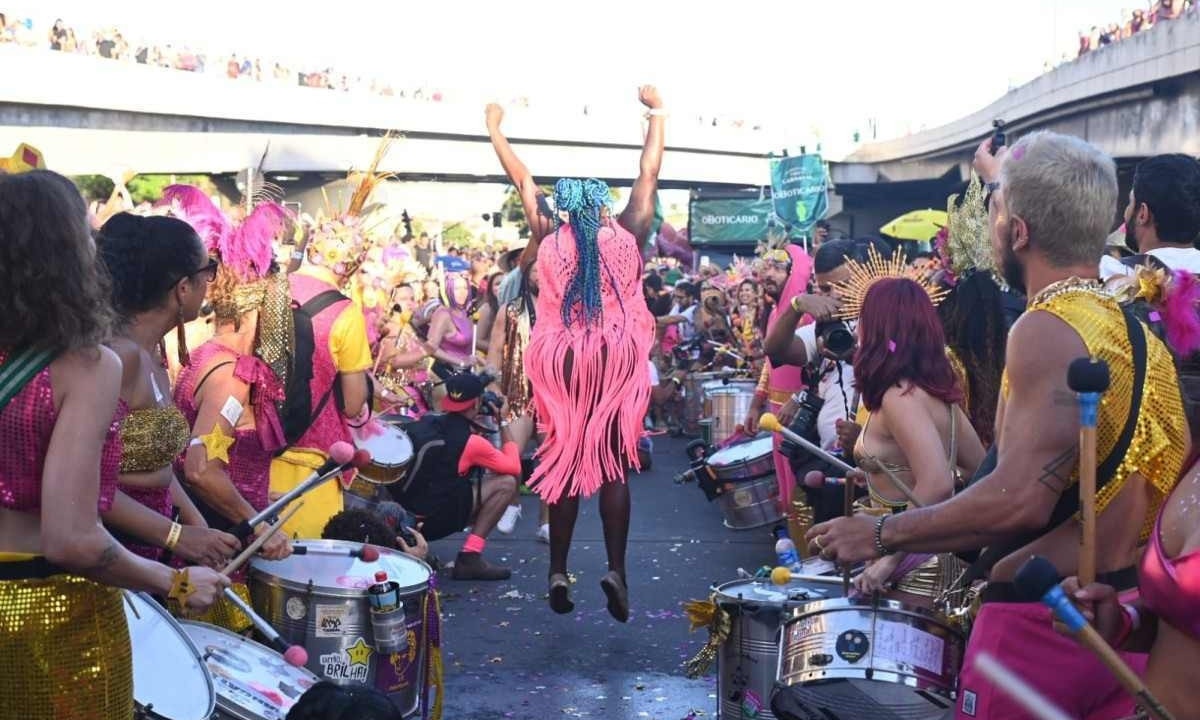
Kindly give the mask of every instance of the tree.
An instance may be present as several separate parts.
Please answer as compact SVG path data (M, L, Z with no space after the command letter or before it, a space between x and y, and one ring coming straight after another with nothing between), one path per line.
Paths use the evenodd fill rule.
M445 245L463 248L470 246L474 239L474 235L465 225L459 224L453 224L443 230L442 235L442 239Z

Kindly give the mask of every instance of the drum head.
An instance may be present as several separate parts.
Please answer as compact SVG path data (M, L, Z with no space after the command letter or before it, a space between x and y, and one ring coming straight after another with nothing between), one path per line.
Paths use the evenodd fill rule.
M294 667L285 662L280 654L258 643L219 627L191 621L181 621L182 628L200 651L213 678L217 694L217 704L225 714L244 720L284 720L289 711L303 693L320 680L307 669Z
M215 693L212 678L196 648L179 624L162 607L146 596L126 591L125 596L125 612L132 646L134 691L135 704L149 717L170 720L207 720L215 709Z
M359 472L356 476L367 482L378 485L389 485L399 481L403 476L402 470L410 463L414 455L414 448L410 438L399 426L374 420L362 428L354 429L352 433L357 447L368 451L372 457L370 467Z
M379 547L380 556L377 561L368 563L349 555L349 550L363 547L358 543L334 540L296 540L292 546L307 548L306 554L294 554L281 561L272 561L257 557L251 560L251 574L276 578L286 587L299 591L306 591L310 584L328 596L361 597L374 581L375 572L382 570L386 572L390 580L399 584L402 592L426 588L432 571L425 563L395 550Z
M712 455L707 462L711 465L719 467L731 465L759 458L772 452L773 442L772 437L768 435L750 441L725 448Z
M722 584L716 588L719 603L739 603L799 606L809 602L838 597L842 595L840 586L834 584L793 579L784 585L777 585L768 581L740 580Z

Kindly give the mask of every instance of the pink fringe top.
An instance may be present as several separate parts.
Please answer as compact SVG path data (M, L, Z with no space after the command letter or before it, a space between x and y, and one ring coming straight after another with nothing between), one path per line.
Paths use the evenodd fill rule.
M538 452L540 462L530 483L544 500L553 503L565 496L591 496L605 481L622 481L627 465L637 466L637 445L651 394L647 362L654 335L654 319L646 305L641 284L642 263L637 241L628 231L613 222L600 229L598 238L601 259L602 313L600 324L591 328L564 326L561 311L563 297L577 263L575 240L569 225L543 240L537 256L540 290L536 307L537 317L525 353L525 369L533 389L533 400L539 428L547 437Z
M50 369L48 366L35 376L9 403L0 413L0 508L32 513L40 511L43 466L57 418ZM123 402L119 402L101 453L98 512L106 512L111 508L116 489L121 450L119 428L127 409ZM10 355L8 349L0 349L0 364Z

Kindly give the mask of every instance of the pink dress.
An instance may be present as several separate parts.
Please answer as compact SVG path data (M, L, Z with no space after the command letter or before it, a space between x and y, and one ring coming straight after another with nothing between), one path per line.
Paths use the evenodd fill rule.
M533 327L525 355L525 369L533 389L533 401L540 430L546 434L538 453L539 464L529 483L546 502L553 503L564 497L593 495L605 481L622 481L627 465L637 466L637 447L650 397L650 385L646 368L655 329L654 319L646 305L641 284L642 262L636 238L613 221L599 230L602 312L598 326L564 326L561 309L563 297L577 264L575 240L568 224L541 242L537 258L540 288L536 309L537 322Z

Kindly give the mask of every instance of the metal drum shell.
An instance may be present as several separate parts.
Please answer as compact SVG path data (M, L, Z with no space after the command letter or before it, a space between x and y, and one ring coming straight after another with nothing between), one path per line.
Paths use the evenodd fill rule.
M319 677L346 686L370 686L388 694L405 717L411 717L420 710L420 689L424 681L425 665L424 651L420 644L425 618L421 611L432 571L426 563L391 549L380 548L380 561L368 564L348 556L349 549L363 547L359 543L331 540L296 540L294 545L310 547L309 555L294 555L283 561L273 562L256 556L251 562L249 583L253 606L287 641L304 646L310 656L307 668ZM375 652L367 588L376 569L387 570L389 579L398 583L410 634L409 651L398 656ZM329 562L306 576L302 563L312 557L323 557ZM368 657L364 668L359 669L348 651L352 648ZM332 671L326 667L324 657L339 665ZM341 562L345 562L345 574L336 575ZM312 549L328 551L315 554Z
M753 401L756 383L745 380L718 380L706 382L702 387L703 401L703 417L712 424L710 443L719 444L734 435L738 425L744 422Z
M135 720L177 720L181 718L212 719L217 707L217 695L212 675L200 651L179 622L147 594L125 590L123 599L132 653L132 669L135 706L134 715ZM153 689L178 697L181 692L195 688L186 688L178 675L170 676L171 671L178 672L184 668L166 666L147 657L148 652L163 653L167 650L162 642L147 643L156 629L152 624L160 622L172 634L168 636L179 641L176 649L187 653L187 670L192 671L206 689L206 699L197 707L194 701L200 698L187 698L183 703L192 714L181 716L175 713L183 708L163 708L161 703L157 713L152 704L161 697L148 698L148 690ZM154 688L146 688L146 681L139 685L139 680L152 680ZM149 698L150 704L141 702ZM162 676L149 677L157 673Z
M955 697L965 651L965 639L948 619L936 612L890 600L873 601L866 598L840 598L807 603L792 610L792 616L784 625L777 666L777 679L780 686L803 685L837 679L884 682ZM930 649L941 643L938 672L915 663L875 656L879 643L879 619L889 622L889 634L907 627L937 639L927 641ZM838 639L852 631L857 631L866 637L868 655L854 661L848 660L838 650ZM893 637L888 642L902 642L910 654L918 644L914 639ZM837 617L854 620L829 627ZM824 664L811 663L817 658L830 660Z
M743 715L739 704L733 699L735 690L743 688L754 691L764 703L756 717L772 720L776 717L770 710L768 701L776 680L776 665L780 650L780 631L794 609L811 602L817 597L833 598L842 595L840 575L827 578L795 578L783 587L759 581L736 580L713 587L715 603L731 615L731 630L729 638L722 645L717 655L718 709L721 718L738 718ZM799 593L810 592L815 597L801 598ZM734 676L739 670L744 674L741 678Z
M385 422L376 422L375 435L357 431L353 433L356 447L366 450L371 453L371 462L367 467L359 469L358 474L366 481L383 485L393 484L403 479L414 456L413 445L406 432L396 424Z

